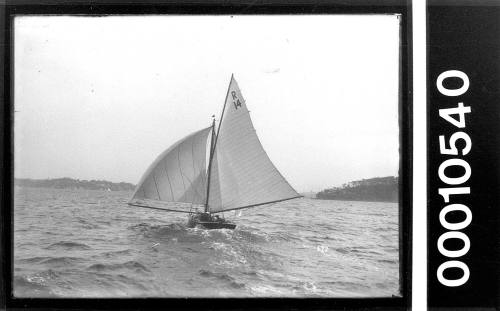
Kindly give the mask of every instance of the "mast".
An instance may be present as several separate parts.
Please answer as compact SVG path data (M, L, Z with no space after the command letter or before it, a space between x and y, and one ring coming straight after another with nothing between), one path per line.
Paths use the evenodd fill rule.
M226 97L224 103L223 109L221 115L221 117L219 121L219 126L217 130L217 133L216 138L214 144L214 149L216 145L220 130L222 121L224 116L225 108L226 110L226 105L230 90L231 84L234 79L234 74L232 74L231 77L230 81L226 95Z
M217 130L217 135L215 132L215 116L213 116L212 131L211 144L209 156L208 174L207 179L207 191L205 209L205 213L208 212L208 206L210 190L210 184L211 168L213 156L215 151L215 147L219 133L226 106L227 98L228 98L231 84L234 78L234 74L232 74L231 77L225 99L223 109L221 114L221 118L219 121L219 126Z
M207 191L205 207L204 212L207 213L208 211L208 205L210 189L211 168L214 149L215 129L215 116L213 116L212 129L211 141L210 146L209 156L209 160L207 182Z

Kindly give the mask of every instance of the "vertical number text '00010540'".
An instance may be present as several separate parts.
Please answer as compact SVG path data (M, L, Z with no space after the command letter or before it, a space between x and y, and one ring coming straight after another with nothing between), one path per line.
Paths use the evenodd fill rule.
M451 136L439 135L439 142L440 154L451 157L442 162L438 169L439 180L447 186L438 189L439 195L443 198L445 206L440 210L439 220L442 227L447 230L438 238L437 245L438 251L447 259L437 268L437 278L440 283L448 287L456 287L465 284L469 278L470 272L467 264L459 259L470 250L470 241L468 236L462 232L472 221L472 213L469 207L460 203L463 196L470 194L470 187L465 186L471 175L471 168L469 163L462 158L471 151L472 143L470 136L465 131L467 114L471 113L471 108L460 101L460 97L467 92L470 84L469 78L464 72L456 70L448 70L439 75L436 82L437 89L440 93L448 98L457 98L457 107L439 109L439 116L455 127L456 131ZM452 239L461 240L463 244L461 248L452 250L445 247L445 242ZM457 88L447 88L444 84L447 79L460 79L462 85ZM458 269L462 271L462 276L457 278L445 277L445 272L449 269ZM463 214L465 218L458 222L449 222L449 214L458 212ZM459 169L462 173L457 176L449 176L449 170Z

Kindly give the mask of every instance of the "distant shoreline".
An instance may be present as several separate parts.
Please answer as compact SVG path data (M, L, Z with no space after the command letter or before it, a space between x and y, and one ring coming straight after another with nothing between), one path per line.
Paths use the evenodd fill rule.
M14 185L22 187L41 188L66 189L75 189L93 190L116 191L132 191L135 189L135 185L130 183L122 182L116 183L104 180L83 180L68 178L44 179L15 178Z
M379 202L394 203L398 203L398 177L387 176L389 177L379 177L354 181L345 184L341 187L336 187L323 190L317 193L311 192L306 192L300 193L305 197L312 199L325 200L348 201ZM14 184L21 187L63 189L84 190L119 191L134 191L136 186L133 184L125 182L112 182L104 180L82 180L64 177L66 178L44 179L15 178Z
M345 184L341 187L337 187L326 189L317 193L316 195L316 199L351 201L385 202L390 202L397 203L398 199L399 181L398 177L388 176L386 177L379 177L354 181Z
M324 200L337 201L350 202L348 201L356 202L381 203L398 203L398 201L390 201L378 200L360 199L339 199L341 198L329 199L311 198L309 199L318 200Z

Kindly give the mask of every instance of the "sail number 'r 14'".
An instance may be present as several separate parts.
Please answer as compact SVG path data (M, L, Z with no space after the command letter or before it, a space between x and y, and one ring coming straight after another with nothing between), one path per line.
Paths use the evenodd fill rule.
M239 109L237 108L242 106L242 105L235 91L232 91L231 94L233 102L233 104L236 110Z

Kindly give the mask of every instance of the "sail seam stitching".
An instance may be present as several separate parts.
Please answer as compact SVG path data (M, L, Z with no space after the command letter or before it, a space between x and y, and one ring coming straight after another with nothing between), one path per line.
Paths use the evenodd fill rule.
M170 191L172 196L172 200L176 200L175 199L173 192L173 191L169 177L167 168L166 167L166 161L164 161L163 164L164 164L163 166L166 174L167 180L169 184Z
M193 171L193 173L196 173L195 163L194 146L195 139L193 139L191 148L192 154ZM191 203L193 203L194 199L194 192L196 192L196 195L199 195L197 191L195 190L194 189L193 194L191 199ZM191 181L191 188L193 188L193 184Z
M179 170L184 189L184 194L186 194L186 189L184 181L184 175L182 171L180 159L180 148L183 146L179 146L178 150L177 148L178 154L178 160Z
M158 195L159 200L161 201L161 195L160 197L158 186L156 180L155 174L153 171L153 178L155 185L156 190Z

